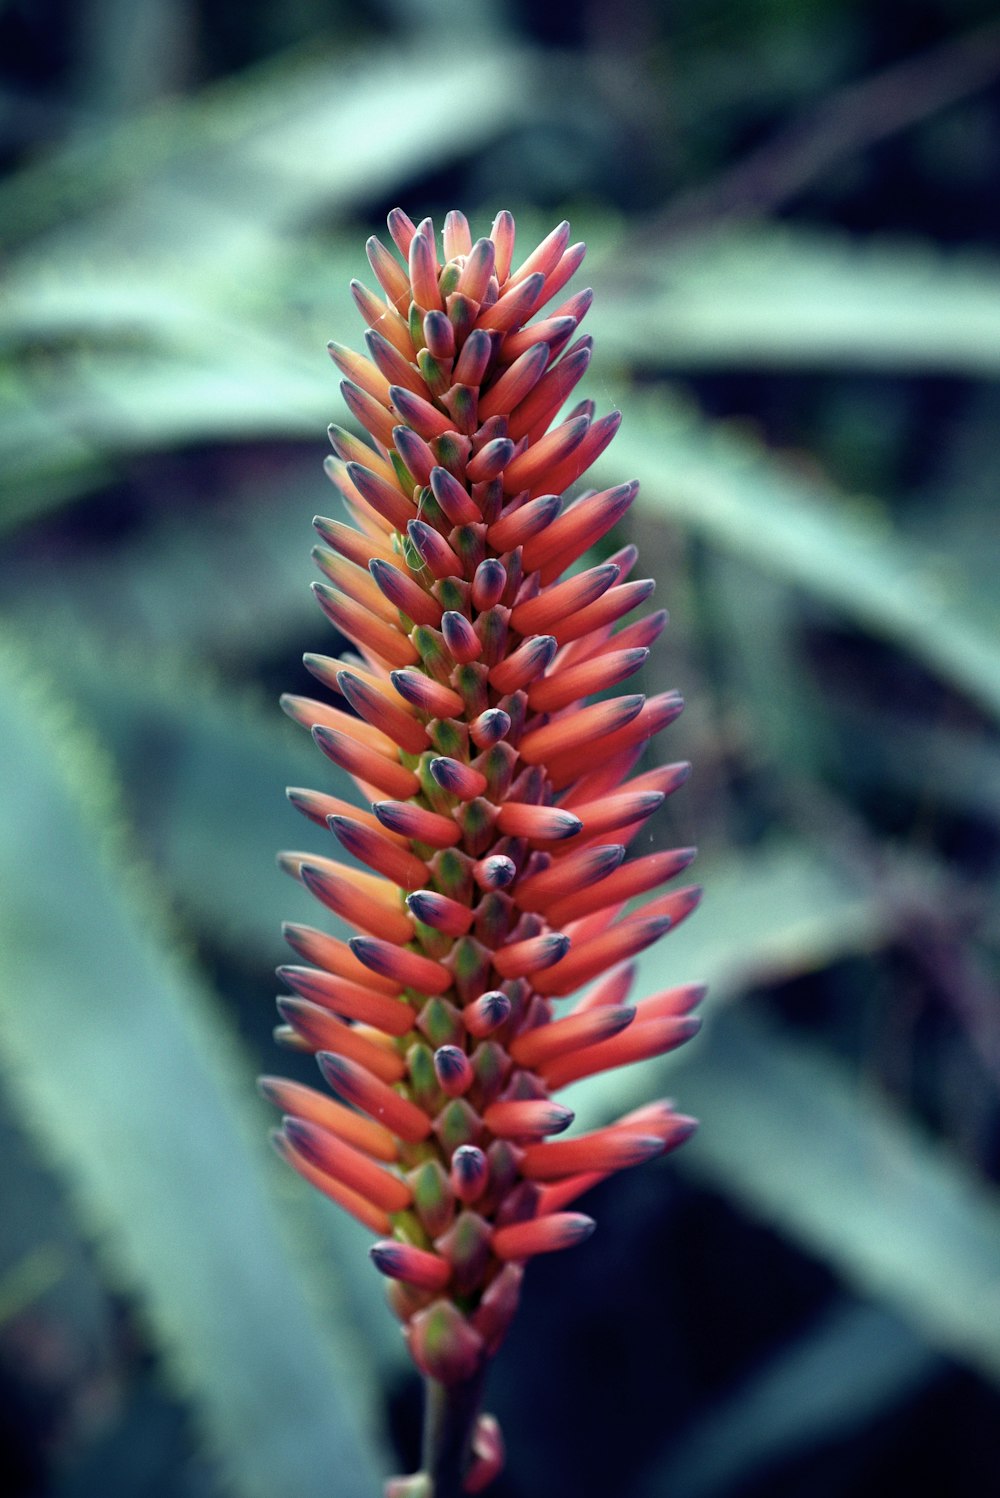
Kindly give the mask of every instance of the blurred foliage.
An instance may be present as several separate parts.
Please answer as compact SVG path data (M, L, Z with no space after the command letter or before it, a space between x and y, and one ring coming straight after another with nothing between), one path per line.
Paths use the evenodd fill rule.
M277 924L311 908L271 861L277 845L322 846L282 800L284 783L331 785L331 773L272 700L302 682L301 651L329 648L329 629L307 601L309 517L337 504L319 472L323 425L344 418L322 345L359 336L347 281L366 272L362 244L395 201L417 215L462 205L479 227L508 205L526 242L565 214L588 244L596 349L587 392L626 417L600 473L643 480L630 532L674 617L647 680L683 688L690 705L664 749L697 769L652 836L701 844L706 906L641 965L644 988L703 976L714 984L706 1034L685 1055L576 1088L578 1118L595 1122L667 1085L704 1128L675 1162L600 1189L595 1243L560 1266L539 1265L491 1389L512 1449L496 1498L532 1492L709 1498L993 1490L1000 1375L1000 923L1000 590L996 573L1000 332L1000 33L984 0L574 3L300 0L9 3L0 9L3 291L0 301L0 762L7 806L0 828L0 1191L0 1381L7 1492L67 1497L364 1494L412 1454L414 1392L359 1231L268 1163L253 1074L272 1067L269 966L282 957Z

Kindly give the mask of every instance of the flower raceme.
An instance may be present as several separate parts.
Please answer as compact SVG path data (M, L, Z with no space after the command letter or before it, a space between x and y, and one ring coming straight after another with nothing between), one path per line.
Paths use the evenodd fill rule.
M653 582L633 579L634 547L576 568L631 506L636 482L564 498L610 443L620 415L598 417L587 399L561 414L590 361L591 339L575 335L592 297L583 290L552 306L584 256L561 223L513 270L514 220L499 213L489 237L473 241L463 214L446 215L441 256L431 220L416 226L398 209L387 220L400 259L374 237L367 251L382 297L355 283L369 357L330 343L348 408L371 442L333 426L327 469L353 524L318 518L319 606L355 649L339 657L306 655L306 666L340 703L288 696L282 706L356 783L370 811L316 790L289 791L300 812L329 829L354 861L286 853L283 866L359 934L345 942L310 926L288 926L286 937L303 964L283 967L280 1040L315 1055L328 1092L269 1076L260 1085L285 1117L275 1143L290 1165L379 1236L371 1252L418 1367L446 1387L473 1381L499 1344L516 1308L525 1261L587 1238L594 1222L571 1207L595 1181L674 1149L695 1127L666 1102L652 1103L594 1132L562 1138L574 1115L553 1096L573 1081L669 1051L695 1033L699 985L672 987L631 1005L632 959L695 908L699 890L689 886L628 906L686 869L693 849L625 858L627 847L689 771L684 763L635 772L648 741L680 713L679 694L612 693L641 667L667 619L664 610L622 622L650 597ZM502 1462L496 1423L481 1415L467 1454L466 1491L482 1488Z

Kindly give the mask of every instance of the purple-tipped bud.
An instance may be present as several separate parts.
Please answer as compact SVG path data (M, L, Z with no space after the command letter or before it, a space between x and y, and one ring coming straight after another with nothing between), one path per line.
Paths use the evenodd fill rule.
M479 1199L487 1185L489 1173L486 1156L481 1149L473 1145L462 1145L457 1148L452 1158L450 1176L450 1182L456 1198L466 1205L471 1205Z
M464 1022L470 1033L477 1038L483 1038L497 1030L509 1019L511 1012L511 1000L502 990L490 990L472 1003L463 1012Z
M456 1045L444 1045L434 1052L433 1062L435 1071L440 1088L450 1097L457 1097L467 1092L474 1079L474 1074L467 1055Z

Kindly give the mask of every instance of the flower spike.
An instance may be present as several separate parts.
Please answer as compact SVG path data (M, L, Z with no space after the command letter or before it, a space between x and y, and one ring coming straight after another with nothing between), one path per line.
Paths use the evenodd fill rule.
M564 222L515 260L515 220L504 210L478 239L461 213L448 213L442 232L395 209L387 219L391 241L367 241L377 292L352 282L368 356L330 342L356 432L333 425L327 471L353 524L319 518L317 602L349 646L338 656L307 655L306 666L337 702L287 695L282 706L359 789L358 804L323 791L291 790L293 805L334 836L350 861L304 853L282 855L282 866L351 929L345 939L305 925L285 928L300 962L282 967L281 1041L315 1058L328 1091L268 1076L260 1090L283 1114L274 1147L292 1168L376 1234L371 1256L433 1402L422 1472L389 1481L387 1498L451 1498L485 1489L504 1463L499 1426L478 1410L482 1374L515 1315L526 1261L583 1242L595 1222L568 1206L606 1175L668 1153L695 1128L667 1102L647 1104L604 1128L574 1133L572 1112L553 1095L573 1081L668 1052L697 1032L701 985L688 983L634 999L635 955L695 909L697 888L656 893L689 865L693 849L627 854L634 837L689 772L685 764L637 770L646 746L682 709L678 693L623 692L667 622L664 609L637 614L654 585L632 575L634 546L597 558L590 552L626 514L639 488L634 480L571 492L615 437L621 413L598 414L589 399L564 409L589 366L593 340L575 335L593 293L559 296L584 257Z

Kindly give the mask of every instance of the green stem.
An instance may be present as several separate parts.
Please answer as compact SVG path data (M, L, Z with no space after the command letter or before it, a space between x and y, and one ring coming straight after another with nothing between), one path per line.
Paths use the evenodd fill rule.
M462 1483L469 1463L472 1437L481 1399L484 1375L480 1373L465 1382L447 1385L429 1378L425 1379L425 1401L422 1468L431 1477L433 1498L462 1498Z

